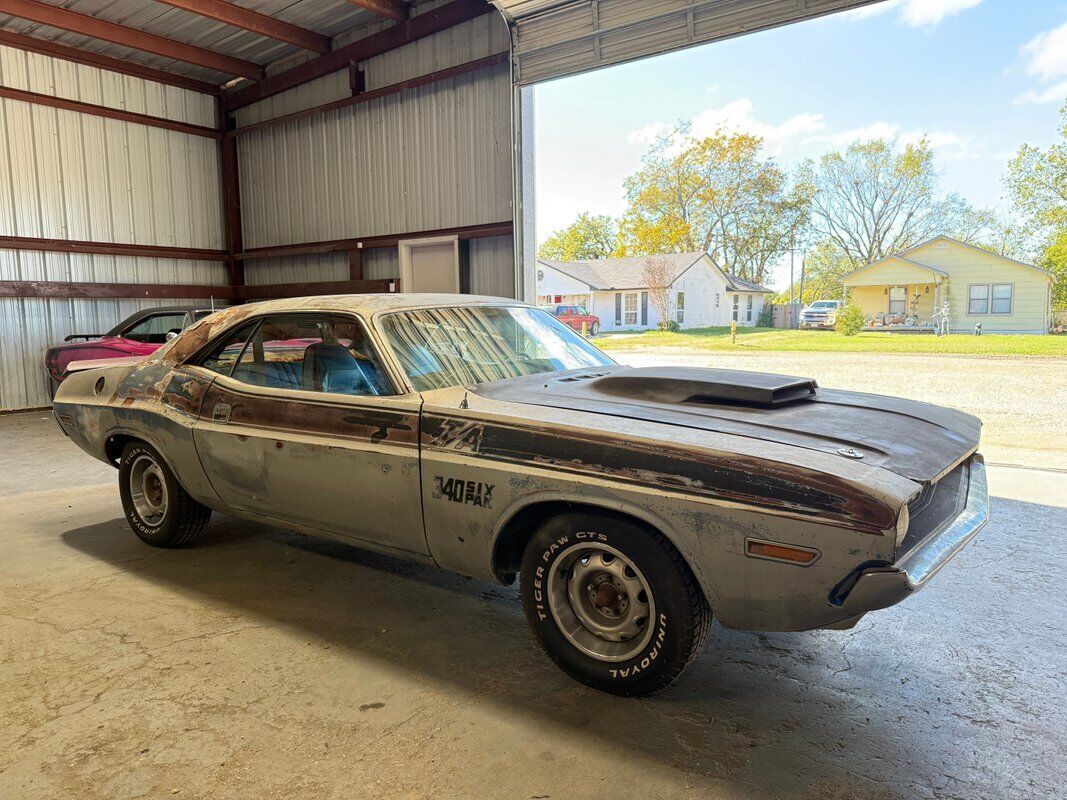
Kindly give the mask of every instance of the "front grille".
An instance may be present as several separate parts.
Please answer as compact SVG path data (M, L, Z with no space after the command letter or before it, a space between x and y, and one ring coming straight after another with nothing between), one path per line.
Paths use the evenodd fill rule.
M970 465L969 460L962 463L938 481L925 486L920 494L908 504L910 523L906 534L897 551L897 559L919 545L951 523L965 509L969 484Z

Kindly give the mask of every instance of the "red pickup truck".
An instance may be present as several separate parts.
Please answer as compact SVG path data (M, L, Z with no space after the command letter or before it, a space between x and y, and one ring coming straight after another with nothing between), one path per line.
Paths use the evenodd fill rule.
M556 317L566 325L579 333L583 332L583 323L585 327L584 332L590 336L595 336L600 330L600 318L591 314L583 307L578 305L553 304L541 306L541 308Z

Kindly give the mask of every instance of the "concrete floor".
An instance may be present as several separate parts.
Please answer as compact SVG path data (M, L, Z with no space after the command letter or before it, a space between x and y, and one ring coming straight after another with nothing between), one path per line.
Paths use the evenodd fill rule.
M198 546L178 551L153 550L134 538L122 518L113 471L72 447L44 413L0 416L0 798L68 797L809 798L823 800L910 798L1048 798L1060 796L1067 781L1065 704L1067 664L1067 472L991 468L994 522L929 587L901 606L871 615L852 631L765 635L713 628L707 647L680 682L652 699L626 701L574 684L547 661L527 632L515 591L216 515Z

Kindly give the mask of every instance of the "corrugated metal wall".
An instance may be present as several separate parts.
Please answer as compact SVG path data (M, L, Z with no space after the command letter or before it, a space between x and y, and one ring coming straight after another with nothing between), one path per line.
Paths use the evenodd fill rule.
M511 86L508 66L500 65L355 106L252 132L238 139L245 246L254 247L411 232L512 220L512 174L510 140ZM507 50L510 36L500 15L489 14L360 64L370 90ZM249 124L349 96L348 74L342 71L237 111L239 125ZM246 279L250 283L338 280L347 277L347 257L342 255L246 263ZM506 244L472 245L472 282L476 291L481 285L513 291L513 258L509 236ZM397 252L375 249L364 254L364 273L367 278L399 276ZM474 270L475 252L482 259ZM433 3L418 8L423 14Z
M0 101L0 234L24 236L217 249L224 247L218 145L211 139L4 99ZM153 300L60 300L0 298L0 410L45 406L50 401L43 357L46 348L70 333L99 333L139 308L162 304ZM0 46L0 85L133 111L201 125L215 125L215 99L201 94ZM0 280L26 280L225 285L225 269L220 263L0 250Z
M254 247L495 223L512 220L511 83L507 65L499 65L339 111L248 134L238 139L245 246ZM218 145L214 140L9 100L0 100L0 234L220 249L225 247ZM0 298L0 410L48 405L50 398L42 360L45 349L70 333L101 333L138 308L164 304L153 300L61 300ZM0 84L206 126L216 124L215 100L205 95L0 46ZM0 280L26 280L226 284L225 267L220 263L0 250ZM509 32L498 14L489 14L363 63L368 90L508 50ZM349 261L344 253L247 262L249 285L347 279ZM487 294L514 294L513 243L508 236L470 241L471 291ZM245 125L349 95L347 72L340 72L238 111L238 124ZM396 249L366 249L363 272L368 279L400 276ZM338 40L359 38L385 23L377 22ZM441 4L435 0L416 7L421 14Z

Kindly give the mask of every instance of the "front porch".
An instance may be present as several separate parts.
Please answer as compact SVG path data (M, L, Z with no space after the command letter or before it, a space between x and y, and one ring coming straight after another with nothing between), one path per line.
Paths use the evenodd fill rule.
M890 258L848 275L843 280L848 296L865 313L867 329L906 333L934 333L938 330L939 312L944 313L942 300L947 298L947 276L942 272L895 257Z

